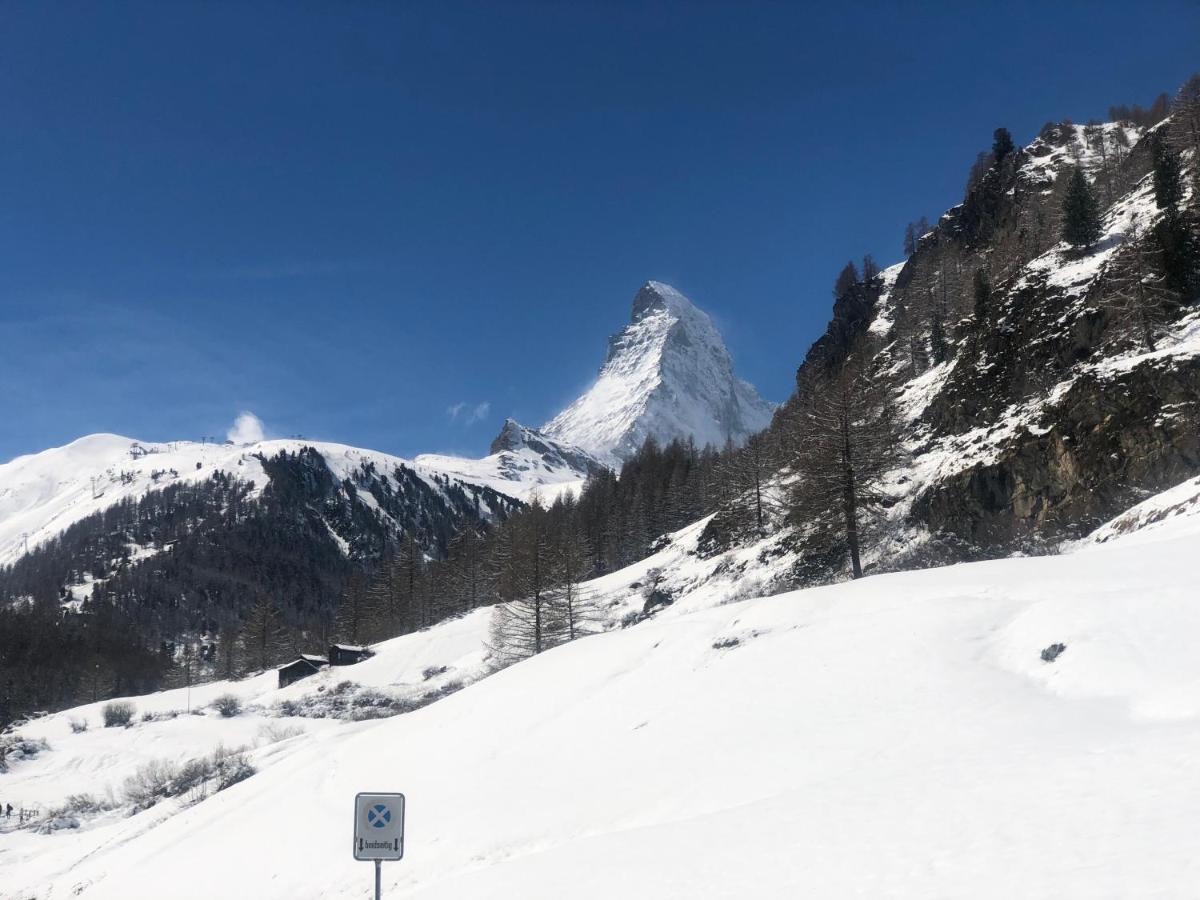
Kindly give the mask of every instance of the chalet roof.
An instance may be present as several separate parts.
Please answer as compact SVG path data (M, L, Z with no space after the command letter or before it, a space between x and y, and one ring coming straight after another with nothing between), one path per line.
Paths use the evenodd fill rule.
M366 646L361 646L336 643L331 647L341 650L360 653L369 651Z
M281 666L280 668L288 668L299 663L306 663L315 667L323 666L328 664L328 660L324 657L310 654L300 654L297 658Z

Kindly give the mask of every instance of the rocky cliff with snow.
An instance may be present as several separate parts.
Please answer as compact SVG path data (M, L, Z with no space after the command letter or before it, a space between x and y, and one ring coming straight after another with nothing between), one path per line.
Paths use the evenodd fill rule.
M491 444L489 455L476 459L438 454L423 454L414 459L417 465L477 484L486 485L503 494L525 501L536 491L544 499L549 499L566 490L577 491L586 479L604 468L603 463L579 447L553 439L542 432L522 425L509 417Z
M799 372L800 381L818 384L848 364L868 372L881 390L893 390L908 458L892 476L890 506L874 524L876 565L907 566L922 545L925 560L944 561L1048 547L1085 534L1126 507L1200 472L1200 318L1194 281L1185 284L1162 236L1169 215L1196 241L1198 218L1195 131L1178 113L1150 130L1123 123L1047 126L1032 143L995 159L970 187L963 203L947 212L906 261L839 296L828 332L811 348ZM1098 240L1080 248L1061 241L1064 193L1074 170L1082 170L1101 209ZM1183 166L1181 199L1170 211L1157 199L1152 145L1157 138L1178 154Z
M630 325L609 339L608 354L595 382L585 393L540 430L550 438L572 444L615 467L651 436L664 444L675 438L692 438L698 446L740 443L769 424L773 409L751 385L736 376L731 357L710 317L672 286L650 280L634 296Z

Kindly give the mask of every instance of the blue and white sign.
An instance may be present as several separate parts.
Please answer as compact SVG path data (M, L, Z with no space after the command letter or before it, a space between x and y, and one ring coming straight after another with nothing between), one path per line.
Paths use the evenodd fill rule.
M403 857L405 795L398 793L358 793L355 799L354 858L360 860L399 860Z

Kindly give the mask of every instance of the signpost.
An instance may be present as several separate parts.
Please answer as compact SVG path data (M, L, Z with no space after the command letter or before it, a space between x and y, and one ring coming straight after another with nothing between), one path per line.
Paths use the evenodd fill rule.
M370 860L375 862L375 899L381 900L381 865L383 860L398 861L403 858L405 797L401 793L363 792L355 796L354 841L354 859L359 860Z

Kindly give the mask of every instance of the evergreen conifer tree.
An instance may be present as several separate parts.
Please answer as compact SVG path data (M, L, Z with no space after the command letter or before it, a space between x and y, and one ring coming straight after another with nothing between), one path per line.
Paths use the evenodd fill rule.
M1153 163L1153 178L1156 205L1159 209L1163 209L1169 218L1178 215L1178 208L1183 196L1182 168L1179 155L1169 146L1162 132L1156 132L1153 136L1151 144Z
M858 271L853 262L848 262L841 271L837 277L833 291L835 300L844 296L848 293L859 283L860 279Z
M930 325L930 348L932 361L935 365L945 362L949 356L949 345L946 337L944 319L944 313L940 307L935 307L931 314Z
M986 268L981 267L974 273L973 282L974 316L977 322L981 322L986 317L991 301L991 295L992 289L990 279Z
M1090 251L1102 234L1099 207L1090 185L1082 170L1077 167L1073 170L1063 201L1063 215L1062 238L1077 249L1086 252Z
M1000 127L995 130L992 151L993 156L997 164L1003 161L1006 156L1014 150L1014 143L1010 133L1006 128Z

